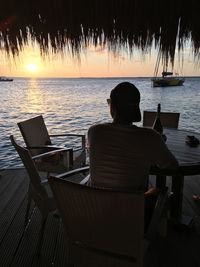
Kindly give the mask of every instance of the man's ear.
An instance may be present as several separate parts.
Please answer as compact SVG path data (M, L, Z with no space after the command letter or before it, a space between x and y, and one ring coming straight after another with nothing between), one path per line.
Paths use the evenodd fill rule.
M110 105L110 113L113 119L115 117L116 113L116 109L114 104L112 102Z
M114 107L113 103L110 103L110 110L113 111Z

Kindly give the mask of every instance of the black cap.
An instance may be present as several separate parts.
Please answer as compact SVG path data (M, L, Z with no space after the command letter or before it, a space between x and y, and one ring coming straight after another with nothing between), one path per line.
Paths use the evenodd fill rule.
M128 119L128 120L133 122L137 122L141 121L141 114L139 105L140 103L140 93L136 86L131 83L127 82L123 82L119 84L111 91L110 96L111 102L115 105L118 112L122 114L122 117L124 117L124 119Z

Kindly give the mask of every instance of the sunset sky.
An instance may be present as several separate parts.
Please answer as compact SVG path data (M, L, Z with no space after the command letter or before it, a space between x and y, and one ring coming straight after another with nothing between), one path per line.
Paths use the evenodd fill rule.
M107 49L96 49L93 47L89 48L86 53L81 54L81 58L80 63L78 60L70 58L70 56L66 56L63 58L59 55L50 56L50 59L44 60L41 58L39 50L37 46L27 46L24 51L15 61L9 60L2 54L0 56L0 76L21 77L56 77L60 78L62 77L66 78L73 77L146 77L153 76L157 54L153 48L151 53L147 53L143 56L140 52L136 51L131 58L123 51L117 54L108 53ZM184 52L184 62L183 66L178 63L178 58L176 58L175 63L174 72L178 72L180 75L189 76L200 76L200 68L195 63L189 46ZM158 74L161 74L162 70L162 66L161 65ZM168 71L171 71L169 67Z

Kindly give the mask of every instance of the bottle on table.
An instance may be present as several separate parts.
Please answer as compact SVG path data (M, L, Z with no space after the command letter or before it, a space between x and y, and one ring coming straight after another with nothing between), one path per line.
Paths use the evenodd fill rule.
M157 112L155 120L153 124L153 129L159 133L161 136L163 133L163 128L162 123L160 118L161 106L159 103L157 107Z

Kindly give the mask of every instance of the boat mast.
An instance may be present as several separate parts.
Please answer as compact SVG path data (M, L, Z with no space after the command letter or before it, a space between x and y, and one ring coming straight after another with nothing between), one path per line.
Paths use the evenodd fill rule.
M168 75L167 72L167 68L168 66L167 61L165 58L163 61L163 69L162 76L163 78L167 76Z
M155 67L154 72L154 77L157 77L159 65L160 65L161 54L161 50L159 50L157 58Z

